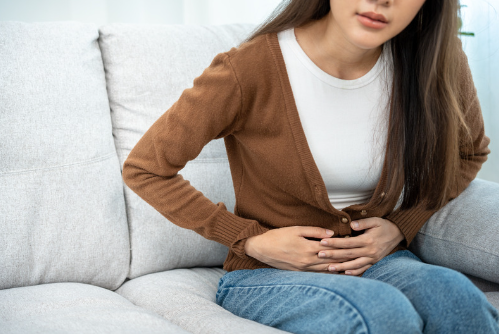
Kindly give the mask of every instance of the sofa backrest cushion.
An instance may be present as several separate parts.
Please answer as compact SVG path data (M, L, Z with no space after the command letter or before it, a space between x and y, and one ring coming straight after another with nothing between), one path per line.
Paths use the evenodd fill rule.
M129 241L120 168L112 136L112 131L103 65L98 42L98 26L74 22L31 23L13 22L0 22L0 269L0 289L57 282L82 282L114 290L125 280L129 265Z
M110 24L100 27L99 41L104 61L113 125L113 132L121 166L127 157L130 151L146 131L180 96L183 90L192 86L194 80L211 62L217 53L227 51L241 42L255 27L250 24L238 24L218 26L171 25L144 25ZM201 266L217 266L223 263L228 251L225 246L205 239L191 230L180 228L169 221L127 187L124 188L131 236L132 257L129 277L133 278L144 274L178 268ZM229 209L233 208L235 203L233 186L224 144L222 140L216 140L208 144L197 158L189 163L179 173L214 203L224 202Z

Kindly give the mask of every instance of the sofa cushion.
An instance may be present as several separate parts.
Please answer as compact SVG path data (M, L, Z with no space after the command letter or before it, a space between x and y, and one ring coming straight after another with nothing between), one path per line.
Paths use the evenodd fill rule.
M240 42L252 29L253 25L200 26L178 25L146 25L110 24L100 27L100 37L99 41L104 60L113 125L113 132L121 166L127 157L130 151L146 131L180 96L183 90L192 86L194 80L210 63L216 54L228 50ZM126 187L125 192L131 237L132 259L129 277L133 278L149 273L183 267L214 266L222 264L229 250L225 246L205 239L192 231L181 228L173 224ZM223 140L217 140L208 144L196 159L188 163L180 174L215 203L223 201L231 211L235 203L233 186Z
M499 284L485 280L481 278L475 277L471 275L467 275L465 274L485 295L491 304L499 311Z
M80 23L42 23L0 22L0 204L0 289L54 282L80 282L115 289L125 280L129 263L129 241L120 168L113 141L103 64L97 41L98 31L96 25Z
M499 184L497 183L476 178L470 184L460 195L434 214L420 230L411 244L409 249L425 262L443 266L499 284L498 270L499 266L499 225L498 221L499 213Z
M215 334L236 333L258 334L287 333L280 330L260 324L256 322L238 317L216 304L215 299L219 280L226 272L220 268L194 268L192 269L177 269L159 273L150 274L128 281L116 291L136 305L141 306L158 314L181 327L193 333L211 333Z
M172 333L179 334L187 332L154 313L134 305L129 301L117 294L108 290L94 286L77 283L54 283L35 286L9 289L0 291L0 326L2 334L15 334L22 333L26 334L43 333L59 334L74 333L88 334L95 333L117 334L156 333Z
M487 292L499 292L499 284L476 277L471 275L465 274L480 290L486 293Z
M497 309L499 310L499 292L486 292L485 295L490 303Z

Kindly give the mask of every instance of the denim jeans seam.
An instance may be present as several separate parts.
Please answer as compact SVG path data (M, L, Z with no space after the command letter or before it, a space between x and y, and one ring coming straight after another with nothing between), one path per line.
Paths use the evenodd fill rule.
M331 295L335 297L339 297L349 305L359 317L364 325L366 329L366 334L368 334L371 332L369 328L368 324L364 316L357 306L343 295L339 293L329 290L325 288L312 285L294 284L281 284L277 285L269 285L247 286L235 286L224 288L218 289L217 294L223 290L236 289L254 289L263 288L268 287L266 288L287 287L296 287L313 288L322 291L324 291Z
M419 234L433 238L442 241L460 245L472 250L475 250L486 253L490 255L492 255L496 257L499 257L499 254L492 253L485 249L477 248L478 247L473 247L464 243L450 240L435 236L430 233L422 233L420 230Z

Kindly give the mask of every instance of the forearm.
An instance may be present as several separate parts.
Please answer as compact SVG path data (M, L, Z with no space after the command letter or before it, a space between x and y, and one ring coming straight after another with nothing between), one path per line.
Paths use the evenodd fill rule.
M150 161L156 161L141 157L142 145L147 145L147 136L142 144L138 144L130 154L123 167L123 178L125 183L137 194L171 222L181 227L193 230L207 239L218 242L232 249L239 257L244 257L244 241L248 236L263 233L267 230L256 221L239 217L229 212L223 203L214 204L179 174L174 174L173 176L165 175L169 169L163 169L157 172L157 167Z

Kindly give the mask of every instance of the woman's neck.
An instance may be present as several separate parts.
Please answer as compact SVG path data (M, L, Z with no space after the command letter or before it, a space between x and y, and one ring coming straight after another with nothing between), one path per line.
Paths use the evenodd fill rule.
M347 40L336 25L332 16L328 14L324 18L299 27L295 27L295 36L300 46L310 59L320 68L327 73L337 78L347 80L353 80L362 77L373 68L382 52L382 46L375 49L363 49L354 45Z

